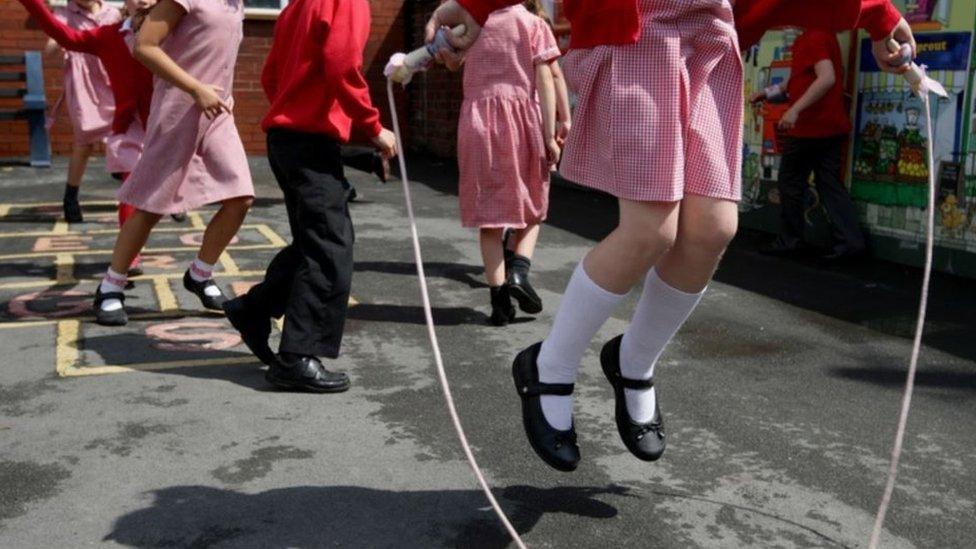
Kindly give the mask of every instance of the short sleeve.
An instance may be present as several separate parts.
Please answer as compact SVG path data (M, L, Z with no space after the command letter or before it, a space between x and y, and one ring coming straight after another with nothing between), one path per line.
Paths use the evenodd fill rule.
M805 55L807 60L810 65L814 65L820 61L825 60L829 60L832 58L830 45L830 41L835 40L834 36L822 31L812 31L812 34L806 42Z
M531 41L533 61L536 65L549 62L560 57L561 53L553 33L548 24L542 19L538 17L534 17L535 23L532 34Z
M176 4L182 7L186 13L190 13L194 6L196 0L173 0Z

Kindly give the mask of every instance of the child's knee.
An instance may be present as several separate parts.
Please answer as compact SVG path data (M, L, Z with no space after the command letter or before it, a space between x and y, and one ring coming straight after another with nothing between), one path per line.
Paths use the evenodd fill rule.
M240 213L247 213L252 206L254 201L254 197L239 197L228 200L223 203L223 206Z
M698 224L682 228L675 244L685 250L717 256L722 255L737 232L737 218L731 218L714 224Z
M660 254L674 246L677 236L677 229L674 223L642 223L638 222L620 226L639 252L649 254Z

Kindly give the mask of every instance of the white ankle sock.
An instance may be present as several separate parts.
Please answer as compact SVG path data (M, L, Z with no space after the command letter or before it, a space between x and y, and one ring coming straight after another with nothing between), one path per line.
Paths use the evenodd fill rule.
M204 262L198 258L195 258L189 268L190 277L197 282L203 282L212 279L212 275L214 264L209 264ZM213 297L220 295L220 290L215 286L209 286L203 290L206 296Z
M591 280L580 261L565 291L550 333L543 343L538 359L539 378L541 383L574 383L581 360L593 337L614 311L626 294L615 294L604 289ZM572 426L573 396L542 395L541 406L546 419L553 428L566 431Z
M127 281L127 276L116 272L109 267L99 287L102 294L113 293L120 293L124 291ZM101 310L110 312L121 309L123 306L121 301L117 299L109 299L102 302L100 306Z
M652 377L655 365L664 349L698 304L706 290L696 293L686 293L671 287L658 276L653 268L647 275L644 288L631 323L621 342L620 357L620 366L623 377L631 379L648 379ZM625 389L626 401L629 414L633 420L639 423L647 423L654 418L656 402L655 388L639 390Z

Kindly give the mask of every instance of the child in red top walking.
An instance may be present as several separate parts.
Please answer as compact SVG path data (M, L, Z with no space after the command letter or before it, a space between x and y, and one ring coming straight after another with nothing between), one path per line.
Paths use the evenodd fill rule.
M78 198L78 192L90 157L96 144L104 141L111 131L111 123L114 111L114 103L108 75L98 58L92 55L68 51L64 53L64 93L62 99L66 105L74 136L74 142L68 168L67 182L63 203L65 220L72 224L84 221ZM120 21L122 16L117 9L98 0L72 0L65 6L56 10L55 15L61 22L76 30L88 30ZM50 51L59 49L52 39L46 49Z
M568 139L561 172L569 178L617 196L621 215L618 227L586 255L573 274L548 337L517 355L512 376L522 401L523 422L531 447L549 465L563 471L575 470L580 459L572 413L572 395L578 368L592 338L634 286L644 279L642 294L627 332L605 344L599 359L616 398L615 421L624 446L640 460L657 460L665 450L663 422L654 388L653 369L666 345L698 304L723 252L736 231L740 185L742 110L742 71L736 22L755 40L772 24L807 24L831 28L859 21L870 28L878 56L887 64L895 58L883 53L885 38L911 39L910 29L886 0L861 0L869 8L862 17L860 0L840 0L816 3L769 0L719 0L566 0L564 6L572 21L572 48L565 61L566 74L578 97L573 128ZM467 24L467 34L453 41L456 47L471 46L491 10L515 3L509 0L450 0L440 6L428 24L428 40L439 25Z
M486 23L481 40L469 50L463 77L464 97L458 127L459 196L462 226L479 228L480 247L491 294L491 322L497 326L507 325L516 315L510 297L515 297L524 313L535 314L542 310L542 302L528 281L530 262L541 224L547 216L550 166L558 160L559 150L555 134L556 98L550 65L561 55L547 23L520 4L493 13ZM515 242L515 254L506 263L503 252L502 236L505 229L512 229Z
M354 135L370 139L383 155L390 158L396 154L394 135L380 124L378 111L372 105L362 70L362 53L370 32L370 9L368 0L292 0L277 19L273 43L262 73L262 83L271 106L261 125L267 133L268 159L284 195L293 241L270 262L264 280L240 297L224 304L227 316L254 354L270 366L265 378L275 386L323 393L344 391L350 386L347 374L326 370L319 357L337 358L341 344L353 270L353 225L350 217L340 147ZM277 356L269 347L270 318L286 317Z
M244 8L242 0L162 0L148 15L137 36L134 55L156 75L143 155L119 194L119 199L138 208L123 226L116 240L111 264L94 298L97 322L107 325L125 325L128 320L124 307L125 269L146 243L152 229L163 215L181 213L206 204L220 203L221 207L209 222L199 251L182 278L184 288L196 295L206 309L221 310L225 298L212 278L214 265L240 227L253 200L254 192L246 157L232 114L233 74L242 33Z
M47 9L42 0L20 0L37 24L59 45L69 51L93 56L99 60L107 75L114 101L114 111L111 123L111 131L106 143L106 169L124 182L142 155L145 124L148 118L153 86L153 75L131 55L135 39L135 29L139 28L148 10L155 4L156 0L126 0L125 5L128 16L125 20L84 30L76 30L61 21ZM120 228L135 210L131 205L120 202L118 212ZM128 268L128 275L135 276L141 274L140 260L137 254ZM71 193L74 205L77 205L77 187L73 188L69 186L66 194ZM80 204L75 219L81 221ZM66 199L66 212L72 208Z

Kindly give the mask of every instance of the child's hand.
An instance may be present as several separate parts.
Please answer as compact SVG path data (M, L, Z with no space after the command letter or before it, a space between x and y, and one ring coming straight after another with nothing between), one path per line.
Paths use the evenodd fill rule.
M777 125L780 130L787 131L791 130L795 125L797 121L798 117L798 113L794 109L790 108L783 115Z
M219 96L223 89L216 86L202 84L192 91L192 96L197 105L204 113L208 119L214 119L224 112L230 113L232 108Z
M546 157L549 164L551 166L558 164L561 154L561 149L555 136L548 139L546 143Z
M766 95L765 91L758 91L751 94L748 99L751 104L755 104L765 100L766 99Z
M396 136L390 130L383 128L380 133L372 139L372 142L382 156L387 159L397 156Z
M561 149L564 146L569 134L572 125L570 121L557 121L556 126L556 134L555 138L558 145Z
M909 63L903 63L901 59L901 55L899 51L890 51L888 44L888 40L893 40L898 44L906 43L909 44L913 53L917 52L917 46L910 25L903 17L887 36L879 40L872 42L872 52L875 58L877 64L882 71L897 74L902 74L909 69Z

